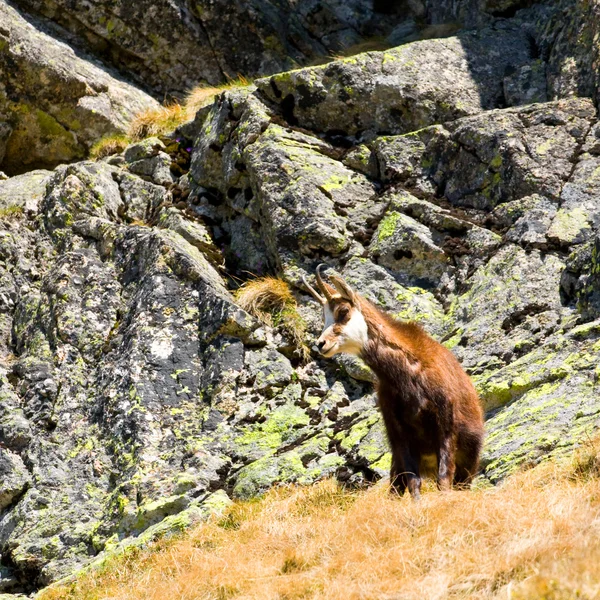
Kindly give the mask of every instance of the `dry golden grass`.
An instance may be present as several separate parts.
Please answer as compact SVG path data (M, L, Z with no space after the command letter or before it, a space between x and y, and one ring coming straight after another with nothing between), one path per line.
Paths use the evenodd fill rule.
M375 37L368 38L356 44L344 48L338 52L332 53L331 57L336 60L350 57L359 54L368 52L388 50L392 45L384 39L386 38L374 36Z
M239 74L236 79L231 79L225 84L215 87L199 85L189 92L185 100L185 106L188 119L192 119L198 110L213 102L214 98L225 90L249 86L252 82Z
M311 352L305 344L305 325L297 310L297 303L287 283L280 279L268 276L249 281L242 285L235 294L238 304L245 310L269 326L280 326L284 331L301 354L300 358L306 360Z
M127 136L123 135L110 135L102 138L91 147L89 155L91 159L97 160L111 155L123 152L127 146L131 143L131 139Z
M172 103L172 104L142 111L135 116L130 124L128 131L128 136L134 141L138 141L145 138L170 133L187 120L187 114L185 108L178 103Z
M252 83L241 75L218 87L211 87L200 85L189 92L183 104L176 102L156 108L143 111L136 115L129 126L128 135L133 141L138 141L151 136L166 135L174 131L177 127L194 118L197 111L212 102L216 96L225 90L248 86Z
M391 497L383 485L359 492L344 491L331 479L306 488L289 486L274 489L259 501L234 504L227 515L201 525L181 539L159 542L149 550L111 561L101 572L90 572L73 585L42 592L41 600L201 600L222 600L228 598L271 600L325 599L336 600L411 600L456 598L565 600L574 598L591 599L600 597L600 479L576 461L575 466L548 463L514 476L500 487L441 493L429 486L420 503ZM597 459L600 447L597 443L592 450Z

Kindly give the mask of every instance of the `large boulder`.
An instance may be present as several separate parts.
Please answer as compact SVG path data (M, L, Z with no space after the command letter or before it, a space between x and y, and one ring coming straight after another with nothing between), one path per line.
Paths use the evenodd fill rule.
M328 64L275 75L256 82L261 94L279 105L283 117L291 124L334 135L371 137L375 134L405 133L433 124L452 120L506 104L504 81L508 71L515 71L535 60L525 26L500 23L494 27L480 31L465 32L449 38L418 41L382 52L371 52ZM515 104L523 103L522 99L515 97Z
M159 105L153 98L117 77L104 66L97 64L73 49L56 37L57 32L48 30L37 20L24 16L4 0L0 4L0 120L0 167L8 173L19 173L36 168L53 167L60 163L84 157L92 144L104 135L124 132L133 116L141 110Z

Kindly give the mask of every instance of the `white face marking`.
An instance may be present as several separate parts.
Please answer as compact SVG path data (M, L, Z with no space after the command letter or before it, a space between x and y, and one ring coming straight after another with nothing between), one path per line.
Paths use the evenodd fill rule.
M334 324L334 318L333 313L330 308L328 304L327 304L325 305L324 306L324 320L325 324L324 327L324 331Z
M340 334L336 335L333 330L335 323L333 313L328 305L324 305L324 329L318 341L319 344L324 343L320 351L323 356L327 357L331 357L339 353L347 353L358 355L368 340L368 328L365 320L361 312L355 308L352 309L352 313L349 320L343 328Z

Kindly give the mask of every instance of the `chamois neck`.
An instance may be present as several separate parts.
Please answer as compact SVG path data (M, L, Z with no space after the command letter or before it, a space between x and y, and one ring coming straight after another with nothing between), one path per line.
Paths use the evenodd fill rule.
M397 378L398 369L414 370L419 361L415 355L414 346L416 339L422 335L422 329L415 323L398 321L378 309L366 300L361 299L361 311L366 322L368 330L368 339L361 351L360 355L363 360L375 373L379 379L393 380Z

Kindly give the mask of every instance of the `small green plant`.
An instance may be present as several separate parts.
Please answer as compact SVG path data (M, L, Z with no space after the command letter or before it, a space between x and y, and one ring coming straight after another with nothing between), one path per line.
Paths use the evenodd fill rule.
M11 205L6 207L0 207L0 219L10 219L15 218L21 216L24 212L24 208L19 205Z

